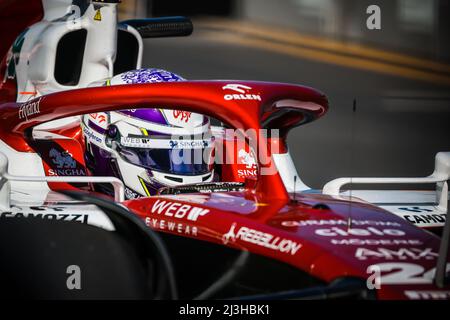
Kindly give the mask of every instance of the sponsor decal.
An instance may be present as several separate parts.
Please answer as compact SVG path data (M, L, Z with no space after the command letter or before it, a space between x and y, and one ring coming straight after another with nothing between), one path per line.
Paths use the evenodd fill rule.
M239 169L237 170L238 176L239 178L254 177L258 176L257 175L257 170L255 169L251 170L247 169Z
M121 145L134 148L148 148L171 149L201 149L209 147L213 144L213 140L188 140L182 139L178 140L158 139L151 139L143 137L121 137Z
M429 205L431 206L422 206L400 207L384 206L383 208L393 213L407 221L419 227L424 228L442 227L445 223L446 219L446 215L445 212L439 211L437 207Z
M385 246L392 245L421 245L424 243L417 239L368 239L353 238L349 239L333 239L329 242L334 245L351 245L366 246L364 245L373 246L377 246L381 245Z
M228 232L222 236L222 240L224 244L238 240L250 243L272 250L290 254L294 256L301 247L301 244L289 239L282 238L268 233L245 227L240 227L236 232L236 223L233 223L230 228Z
M54 148L52 148L49 153L50 158L51 158L53 163L56 164L57 169L58 168L72 168L70 169L76 168L76 161L73 159L72 154L70 154L67 150L62 152L59 151Z
M78 205L60 206L46 205L25 207L21 207L16 205L11 205L11 211L0 213L0 218L18 218L54 220L69 221L88 224L108 230L113 231L115 230L114 226L107 216L103 212L98 210L95 206L87 205Z
M105 121L106 123L106 115L101 113L93 113L89 115L90 117L91 118L100 124L104 123Z
M423 259L428 260L432 260L438 257L438 254L432 251L432 248L398 248L394 249L380 248L373 249L363 248L357 248L355 253L355 257L360 260L375 259L392 260L396 259L401 260L405 260L409 259L416 260L421 260Z
M185 80L183 78L175 74L165 70L152 68L153 69L142 68L144 69L135 70L126 72L121 75L122 80L126 83L130 84L141 83L149 83L168 82L172 82Z
M403 293L410 299L413 300L446 300L450 299L450 291L424 291L426 290L420 291L408 290Z
M228 101L233 100L254 100L261 101L261 96L258 94L253 94L248 92L253 88L242 84L228 84L222 87L223 90L229 90L237 92L238 93L232 94L226 94L224 95L224 99Z
M152 214L164 215L164 216L177 218L178 219L186 219L190 221L197 221L199 217L205 216L209 213L209 209L206 209L186 204L181 203L162 200L157 199L153 205L151 211Z
M209 199L209 195L195 194L178 194L176 195L165 195L165 198L174 199L172 200L184 201L199 204L205 204Z
M88 214L75 214L53 213L48 213L42 212L38 213L24 212L2 212L0 215L0 219L13 218L32 218L37 219L54 220L67 221L78 222L88 224L88 220L89 216Z
M177 110L173 110L173 115L176 119L180 118L179 120L187 123L189 120L192 114L193 113L185 111Z
M243 149L241 149L238 153L239 158L242 164L245 164L247 169L255 168L256 166L256 162L254 158L251 154L247 152Z
M337 225L348 226L348 220L338 220L334 219L327 220L323 220L311 220L289 221L283 221L280 225L287 227L310 226L326 226L330 225L334 226ZM397 222L385 221L363 220L352 220L352 224L358 226L389 226L398 227L402 225Z
M251 153L247 152L243 149L242 149L238 151L238 156L240 163L246 166L246 169L239 169L238 171L238 175L240 178L249 177L253 177L257 176L257 165L255 160Z
M405 214L407 215L402 215L403 218L408 221L416 225L421 226L425 226L442 225L445 223L446 219L446 214Z
M29 102L22 104L19 108L19 119L24 119L27 121L30 119L28 118L34 115L39 114L40 114L40 105L41 101L45 98L41 97L36 101L30 102Z
M333 227L328 229L319 229L315 230L315 234L322 236L328 237L345 236L360 236L365 237L374 235L377 236L404 236L405 232L401 230L397 229L386 229L388 228L383 229L374 227L360 228L351 228Z
M126 187L125 188L125 195L126 199L136 199L142 197L141 195Z
M98 143L102 143L103 141L103 140L102 136L97 134L92 130L89 128L85 126L83 126L83 132L89 140L92 140Z
M77 168L77 164L72 155L67 150L61 152L54 148L49 151L49 156L52 161L56 166L56 168L52 168L48 170L49 175L54 176L82 176L86 175L85 170L81 168Z
M7 55L6 62L6 68L3 80L4 83L8 79L15 79L16 77L16 67L19 63L21 59L21 51L25 40L25 36L29 29L27 28L17 37Z
M170 140L169 143L171 149L201 149L205 148L209 146L209 142L205 140Z
M100 9L96 10L96 12L94 16L94 21L102 21L102 17Z
M384 263L380 263L369 266L368 268L376 268L380 273L380 277L379 281L381 285L388 284L432 284L435 278L436 268L426 270L423 266L412 263L402 262L386 262ZM450 263L447 262L446 269L448 272L450 269Z
M178 222L169 221L162 219L158 219L154 218L146 217L145 222L148 226L153 228L154 229L165 231L169 231L172 233L176 233L184 235L197 236L198 234L198 230L196 226L192 226L188 225Z

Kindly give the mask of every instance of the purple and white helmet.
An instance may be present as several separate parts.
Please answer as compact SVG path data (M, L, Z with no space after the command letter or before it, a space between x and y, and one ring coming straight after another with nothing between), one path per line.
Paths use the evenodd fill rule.
M121 179L126 187L126 195L128 199L156 194L157 190L162 187L213 181L214 172L213 168L214 140L211 135L209 118L200 114L176 110L165 110L162 105L161 108L133 109L84 115L82 122L82 128L86 143L86 151L85 156L87 165L93 175L100 176L115 176ZM181 81L185 80L174 73L159 69L140 69L119 74L106 81L103 85L113 85ZM103 187L100 191L111 192Z

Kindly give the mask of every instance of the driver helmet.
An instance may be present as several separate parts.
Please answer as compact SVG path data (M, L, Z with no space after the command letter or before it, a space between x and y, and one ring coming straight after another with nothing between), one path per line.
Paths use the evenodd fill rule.
M214 157L214 139L211 134L209 117L199 114L177 110L166 110L163 105L159 108L131 109L111 112L105 112L83 115L81 125L86 144L85 158L87 167L94 176L116 176L125 183L125 197L130 199L157 194L158 188L207 182L213 181L214 175L213 163ZM168 71L159 69L140 69L122 73L104 81L102 85L117 85L180 81L184 81L182 77ZM105 185L96 186L96 190L112 194L112 189Z

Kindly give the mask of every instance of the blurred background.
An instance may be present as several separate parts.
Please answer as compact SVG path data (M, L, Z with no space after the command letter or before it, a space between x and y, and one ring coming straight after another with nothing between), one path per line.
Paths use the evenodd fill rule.
M237 79L287 82L311 86L324 92L330 100L330 111L322 119L294 130L289 137L290 150L303 181L314 188L321 188L325 182L340 176L424 176L432 173L436 151L450 151L449 135L450 106L450 0L216 0L212 1L202 0L183 1L175 0L121 0L120 19L182 15L190 17L194 24L194 33L188 38L145 39L144 66L164 68L189 79ZM366 11L369 5L379 5L381 16L381 30L368 30L366 23L370 15Z

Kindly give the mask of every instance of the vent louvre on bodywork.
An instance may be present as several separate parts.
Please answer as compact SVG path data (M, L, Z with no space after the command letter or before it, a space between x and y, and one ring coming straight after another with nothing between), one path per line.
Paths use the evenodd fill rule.
M126 31L118 29L118 33L117 48L117 52L116 59L114 63L114 75L116 75L127 71L132 70L137 68L137 64L139 51L139 43L134 35Z
M87 34L87 30L81 29L65 34L59 41L56 54L54 76L57 82L62 85L69 86L76 86L79 82L82 66Z

